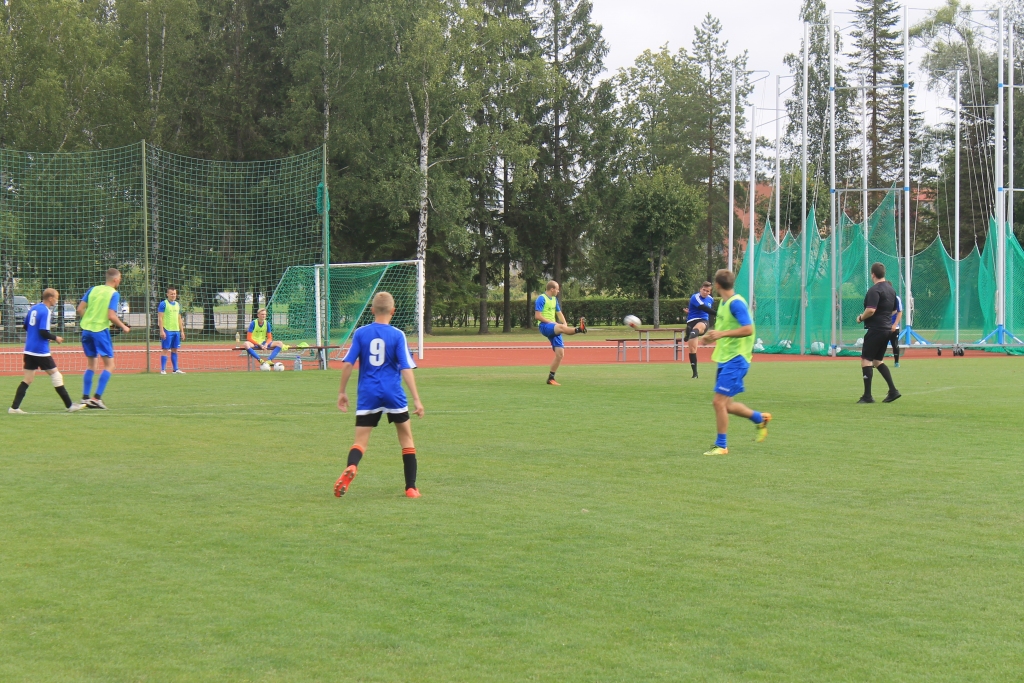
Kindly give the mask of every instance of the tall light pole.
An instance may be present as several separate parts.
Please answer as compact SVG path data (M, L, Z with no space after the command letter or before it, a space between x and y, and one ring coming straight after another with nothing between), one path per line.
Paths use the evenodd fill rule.
M956 73L955 133L955 182L954 205L955 243L955 259L954 263L955 275L955 317L954 340L955 346L959 347L960 319L960 138L961 116L961 73L958 69Z
M807 267L807 164L808 120L808 26L805 21L803 36L802 130L801 159L801 274L800 327L800 340L799 347L801 356L806 352Z
M729 186L728 209L728 253L727 268L733 270L734 221L735 181L735 159L736 145L735 141L736 125L735 119L736 101L736 69L733 69L731 74L730 117Z
M837 311L839 299L837 295L837 231L836 172L835 129L836 125L835 106L835 61L834 54L835 48L834 15L830 11L829 16L829 104L830 156L830 203L831 261L831 331L829 352L832 356L837 348Z
M756 197L756 106L752 105L750 109L750 154L749 193L749 212L747 253L746 257L748 268L749 299L748 303L753 310L755 303L755 293L754 289L755 277L754 273L755 265L755 251Z

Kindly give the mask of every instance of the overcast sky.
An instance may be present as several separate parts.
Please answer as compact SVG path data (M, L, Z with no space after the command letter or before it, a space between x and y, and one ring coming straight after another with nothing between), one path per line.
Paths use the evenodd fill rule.
M759 85L753 96L758 106L774 107L775 74L790 74L783 61L784 54L799 51L803 28L798 18L801 0L719 0L715 3L696 0L594 0L593 19L603 26L603 34L610 47L605 66L610 73L631 64L644 49L656 49L667 43L672 51L691 46L694 35L694 26L699 25L709 11L720 20L730 56L747 49L749 68L771 71L771 77ZM924 90L923 84L916 92L916 107L924 114L926 123L933 124L939 120L940 98ZM834 0L827 5L836 13L836 24L841 26L851 22L851 15L839 13L854 8L856 0ZM942 0L913 0L912 8L933 8L943 4ZM922 9L910 9L910 20L913 25L927 14ZM774 125L758 131L761 136L774 137ZM979 8L991 4L982 0L974 3ZM920 55L911 54L913 74L915 58ZM844 38L844 46L849 46L849 40Z

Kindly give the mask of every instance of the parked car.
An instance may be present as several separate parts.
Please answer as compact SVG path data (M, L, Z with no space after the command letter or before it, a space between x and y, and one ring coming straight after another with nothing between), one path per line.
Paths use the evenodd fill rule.
M70 303L63 303L63 314L65 326L74 326L77 318L77 311L76 306ZM54 310L55 322L60 322L56 320L56 312Z
M14 312L17 324L21 324L27 315L29 310L33 304L24 296L16 296L13 297Z

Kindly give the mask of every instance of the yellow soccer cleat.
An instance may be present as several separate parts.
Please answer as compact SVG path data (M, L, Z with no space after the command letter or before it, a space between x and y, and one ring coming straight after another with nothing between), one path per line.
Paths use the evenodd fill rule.
M728 449L716 446L713 446L710 450L706 451L703 455L708 456L713 456L728 455Z
M760 443L767 439L768 431L767 427L772 418L771 414L763 411L762 416L762 422L756 425L756 433L755 442Z

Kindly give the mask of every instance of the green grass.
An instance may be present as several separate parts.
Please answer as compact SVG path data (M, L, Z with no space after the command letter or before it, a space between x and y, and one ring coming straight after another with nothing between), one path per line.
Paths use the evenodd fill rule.
M776 415L768 442L754 445L749 422L733 422L729 457L701 457L713 437L709 379L691 382L683 365L564 367L559 389L543 385L544 368L488 368L417 371L428 417L413 422L420 458L420 501L403 499L399 448L392 428L379 428L349 495L338 501L330 492L351 443L353 418L333 409L338 373L115 376L109 388L107 413L62 414L50 383L38 378L24 406L35 414L0 418L0 681L876 681L985 681L1021 679L1024 668L1024 461L1020 437L1024 365L1012 358L912 360L894 372L905 398L892 405L854 406L862 385L854 362L754 363L744 401ZM6 377L0 390L12 396L18 379Z

